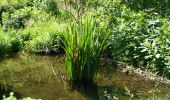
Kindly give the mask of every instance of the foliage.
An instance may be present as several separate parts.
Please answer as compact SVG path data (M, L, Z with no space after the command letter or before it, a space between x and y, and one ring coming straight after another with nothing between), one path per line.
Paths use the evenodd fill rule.
M170 1L168 0L162 0L164 1L160 0L151 0L153 1L147 0L122 0L122 3L125 4L130 7L131 10L138 11L144 11L150 13L157 13L162 16L164 17L168 17L170 15L169 10L170 12Z
M21 47L22 47L21 42L21 41L17 35L14 35L14 33L9 34L1 32L0 33L0 57L4 56L11 52L14 52L12 53L20 51Z
M11 92L9 97L7 97L4 95L2 100L17 100L17 98L15 97L13 92ZM32 99L29 97L21 99L18 100L42 100L40 99Z
M0 33L0 56L8 55L9 53L18 52L22 50L34 53L57 53L63 50L60 48L64 44L60 41L65 41L65 45L66 54L73 54L68 56L69 59L75 59L75 55L78 54L79 59L76 62L72 60L72 65L67 65L72 67L75 63L76 69L71 71L83 70L80 74L77 79L88 76L86 71L91 68L89 64L89 60L86 58L98 61L100 54L94 53L100 48L102 48L100 44L104 43L103 38L106 29L108 33L112 33L108 40L106 40L109 45L106 51L107 55L116 58L116 60L128 62L128 63L146 70L148 69L161 75L170 78L170 54L169 50L170 42L169 36L170 28L169 11L170 13L170 2L167 0L161 0L94 0L0 0L0 28L4 29ZM86 15L90 15L94 14L95 23L93 28L93 22L87 22L84 19ZM67 21L76 22L78 25L73 25L64 33L60 30L64 30L67 23ZM75 75L69 72L70 80L71 80L79 73L75 72ZM95 75L91 74L88 78ZM94 54L90 56L87 53ZM94 42L99 44L91 44ZM96 73L95 69L91 69L95 72ZM99 27L100 32L97 31ZM96 55L98 58L94 59ZM65 39L63 40L63 34ZM91 48L92 45L95 48ZM80 68L76 66L82 66ZM87 33L89 35L84 35Z
M0 56L2 56L7 53L10 47L10 45L9 36L5 35L1 33L0 34Z
M92 8L91 6L94 4L97 4L97 1L85 0L61 0L61 4L65 6L61 7L62 10L66 12L69 16L71 20L71 21L75 21L79 26L84 22L81 21L85 18L83 17L86 17L87 13L89 10L89 8L93 9Z
M33 21L41 20L43 19L44 20L50 17L55 16L60 16L60 11L58 7L58 1L54 0L22 0L17 0L13 1L7 1L1 2L5 4L1 5L0 6L0 23L3 27L3 28L6 32L7 30L12 28L14 29L18 29L25 28L26 26L26 22L31 19L35 20Z
M30 18L30 13L31 9L27 8L22 8L24 9L15 10L11 10L11 13L7 12L4 12L2 15L2 17L3 21L2 19L3 23L3 30L7 31L9 29L13 28L14 29L18 29L26 27L25 26L25 22L24 24L25 20L26 20Z
M58 24L54 21L58 21L54 19L51 19L51 20L44 22L38 22L37 20L36 24L34 21L33 25L24 29L16 31L12 29L8 29L8 31L6 32L2 32L1 30L0 37L0 45L1 43L0 50L0 55L3 56L7 55L11 53L17 52L22 50L33 53L40 53L44 54L55 53L62 53L63 51L63 49L61 47L62 43L60 38L62 38L61 34L62 34L62 30L64 30L65 26L66 25L62 23ZM59 31L60 29L61 31Z
M45 54L62 52L61 46L59 45L62 45L60 38L62 38L62 31L59 32L57 28L57 27L61 29L65 27L61 25L63 24L61 24L59 25L54 22L51 22L53 21L55 20L53 20L48 22L37 22L37 24L30 28L25 29L20 31L19 34L20 32L20 37L23 41L24 49L25 50L29 52L38 53L45 53Z
M105 43L108 36L108 33L106 33L104 37L100 37L104 34L100 32L97 27L93 24L93 20L90 20L86 19L86 21L80 28L75 24L71 25L66 31L64 35L64 43L66 55L66 67L68 78L69 81L74 82L79 81L77 82L89 81L93 81L96 75L99 64L100 59L103 53L107 46ZM102 38L102 41L100 42L98 40ZM81 28L81 31L78 30Z
M100 9L96 16L98 19L96 22L101 29L106 29L112 33L110 34L112 34L108 43L112 43L111 44L107 50L109 51L107 52L112 52L112 56L116 58L119 61L125 61L129 62L135 66L140 67L146 70L147 69L152 70L152 72L156 72L160 75L163 75L169 78L170 73L169 72L169 65L168 65L170 61L169 58L169 33L170 29L169 25L170 25L169 20L165 18L162 18L158 15L153 16L148 14L144 12L133 12L124 5L122 5L120 1L116 0L117 1L111 1L104 5L103 7L99 8Z
M29 2L33 4L32 5L38 9L39 9L46 12L55 16L59 15L60 13L58 6L58 1L56 0L33 0Z
M2 2L1 0L2 5L0 5L0 22L2 23L0 23L3 27L5 31L9 28L11 28L18 29L23 28L25 27L24 22L26 19L30 18L30 15L31 7L30 7L26 5L26 1L24 0L20 1L22 0L11 0L13 1L9 0L11 1L7 0L3 0Z
M2 100L17 100L17 98L15 97L13 92L11 92L9 97L7 97L4 95Z

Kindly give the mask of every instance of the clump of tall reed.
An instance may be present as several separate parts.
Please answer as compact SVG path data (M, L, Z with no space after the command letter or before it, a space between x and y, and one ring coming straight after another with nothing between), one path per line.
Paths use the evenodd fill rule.
M65 47L64 47L66 54L66 68L68 80L72 83L75 82L83 83L84 81L89 82L93 82L97 73L98 68L101 56L108 45L107 46L106 41L107 37L108 39L109 33L101 33L97 27L94 24L92 19L90 20L86 19L85 23L83 23L82 25L72 24L71 24L70 28L69 26L65 32L64 36L64 40L63 42Z

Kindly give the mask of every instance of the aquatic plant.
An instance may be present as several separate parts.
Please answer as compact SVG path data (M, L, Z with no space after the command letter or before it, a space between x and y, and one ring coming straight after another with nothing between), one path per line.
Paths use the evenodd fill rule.
M109 35L109 33L101 33L98 28L94 25L93 20L94 19L88 20L88 18L87 18L85 23L80 26L77 26L77 24L71 24L71 26L66 29L64 36L64 40L63 42L65 47L64 47L66 54L66 67L68 80L72 83L75 82L80 82L80 83L85 81L89 82L94 80L97 73L97 71L99 64L100 59L104 51L108 45L107 43L106 45L106 40Z

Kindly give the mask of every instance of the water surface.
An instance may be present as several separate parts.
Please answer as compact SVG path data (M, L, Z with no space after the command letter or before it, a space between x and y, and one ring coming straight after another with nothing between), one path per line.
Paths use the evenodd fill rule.
M3 59L5 60L0 61L0 87L1 85L0 94L1 97L4 94L9 94L9 92L14 91L17 97L20 98L24 97L39 98L45 100L102 100L108 100L117 99L121 100L134 99L156 99L160 98L164 100L170 100L170 85L154 82L146 79L138 75L132 74L130 75L119 71L115 71L114 67L104 66L99 67L99 73L94 83L95 84L89 84L82 86L77 86L77 88L73 90L70 89L66 80L65 67L65 55L51 56L42 56L26 54L21 54L15 56L11 58ZM55 70L55 75L54 73Z

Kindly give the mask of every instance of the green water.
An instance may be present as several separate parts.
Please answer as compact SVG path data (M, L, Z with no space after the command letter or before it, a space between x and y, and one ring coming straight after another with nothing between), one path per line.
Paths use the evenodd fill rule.
M29 97L37 99L50 100L110 100L114 99L125 100L129 99L136 100L144 100L148 99L151 100L155 100L159 98L165 100L170 100L170 85L166 85L161 83L157 83L152 81L147 80L143 77L136 75L128 75L125 73L119 71L115 71L114 67L101 66L99 69L99 73L94 83L95 84L86 85L82 86L78 86L73 90L70 89L66 80L65 67L64 63L65 59L64 55L54 56L41 56L24 54L20 54L13 57L4 59L5 60L0 61L0 97L4 94L9 94L12 90L18 98ZM53 70L56 72L54 76Z

